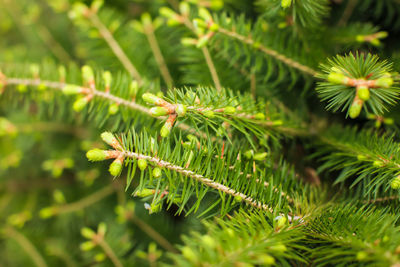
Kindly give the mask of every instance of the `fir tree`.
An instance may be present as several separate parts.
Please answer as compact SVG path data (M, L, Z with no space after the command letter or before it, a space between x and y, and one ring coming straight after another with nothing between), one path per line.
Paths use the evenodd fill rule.
M0 0L0 178L0 264L6 266L379 266L400 266L399 194L400 184L400 152L398 120L399 81L400 59L396 39L400 29L400 4L398 0L256 0L154 0L144 1Z

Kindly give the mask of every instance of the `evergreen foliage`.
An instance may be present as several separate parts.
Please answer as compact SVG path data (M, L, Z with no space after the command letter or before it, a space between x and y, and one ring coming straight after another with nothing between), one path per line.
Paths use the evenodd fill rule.
M400 266L399 191L400 187L399 110L399 53L396 40L400 23L400 5L398 0L366 1L290 0L158 0L144 1L0 0L0 171L0 266L367 266Z

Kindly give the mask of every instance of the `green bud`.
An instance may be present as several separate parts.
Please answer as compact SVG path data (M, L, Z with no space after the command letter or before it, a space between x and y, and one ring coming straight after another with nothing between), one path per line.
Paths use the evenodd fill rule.
M99 223L97 233L102 236L104 236L106 232L107 228L106 224L104 222L100 222L102 223Z
M117 141L114 135L110 132L103 132L101 135L102 140L106 143L111 146L113 145L113 143Z
M236 108L231 106L226 107L224 109L224 113L229 114L235 114L236 112Z
M112 80L112 76L111 72L107 71L105 71L104 73L103 71L102 77L104 82L107 88L108 87L111 85Z
M377 79L375 84L376 84L377 87L388 88L390 88L393 84L393 79L390 77L382 77L378 79Z
M171 9L167 7L161 7L159 11L160 14L164 17L171 19L176 17L177 15L178 14Z
M242 202L243 200L243 198L239 195L235 195L234 197L234 201L237 202Z
M379 167L377 168L382 167L384 166L384 162L377 160L373 162L373 166L375 167Z
M258 113L254 115L254 118L258 120L264 120L265 119L265 115L262 113Z
M156 167L157 168L154 168L152 172L153 176L153 177L157 178L161 177L162 172L160 168Z
M136 191L134 195L138 197L143 197L141 198L149 196L154 195L155 191L151 189L144 188L144 189L137 191Z
M82 111L89 101L86 97L80 97L82 98L78 98L73 104L73 107L74 111L78 112Z
M283 125L283 121L281 120L274 120L276 121L272 121L272 125L275 126L279 126Z
M376 120L375 122L375 126L376 128L380 128L382 124L383 123L379 120Z
M182 255L188 260L193 263L197 261L197 257L196 255L190 247L183 247L182 250Z
M221 0L211 0L211 3L210 8L213 10L217 10L215 11L222 9L224 5L224 2Z
M358 117L361 112L363 104L363 101L358 100L356 99L352 104L349 110L349 114L350 118L354 119Z
M147 165L147 160L145 159L139 159L138 162L138 166L141 171L144 171L146 169Z
M164 124L160 131L161 138L162 137L166 137L170 134L171 130L171 127L168 127L170 126L166 124L168 123Z
M267 152L262 152L264 153L259 153L255 154L253 158L254 158L254 160L258 161L262 161L266 159L264 158L266 158L268 154Z
M109 172L112 176L116 177L120 175L122 171L122 164L121 160L117 159L115 160L110 164L109 168Z
M386 38L388 36L388 32L384 31L381 31L376 33L376 37L380 39Z
M400 189L400 178L399 176L395 178L391 181L390 185L391 187L391 188L396 190L399 189Z
M190 14L190 7L189 3L185 2L180 2L179 6L179 10L181 14L186 15L186 16Z
M145 25L150 25L152 24L152 20L150 14L146 12L144 13L142 13L141 18L142 24Z
M292 0L282 0L281 3L282 8L285 8L283 9L290 7L292 3Z
M357 260L359 261L363 261L367 259L368 255L365 251L359 251L356 255Z
M96 13L97 13L98 10L103 6L104 2L103 0L94 0L91 5L91 10Z
M216 247L216 243L214 239L209 235L203 235L201 238L202 243L208 248L212 248Z
M141 22L137 21L132 21L130 24L130 26L132 26L134 30L138 31L136 32L144 33L144 28Z
M119 105L116 103L114 103L110 105L108 111L108 112L110 115L114 115L118 112L119 108Z
M333 72L328 75L328 81L335 84L346 84L347 80L347 78L344 74L340 73Z
M59 77L61 81L65 81L66 77L66 68L62 65L61 64L58 68L58 71Z
M275 258L267 254L262 254L264 255L260 255L258 258L259 263L265 265L275 265Z
M84 65L81 69L82 73L82 77L84 82L87 83L94 81L94 75L93 71L91 67L87 65Z
M370 43L374 46L378 47L382 44L380 40L378 39L374 39L370 40Z
M277 252L285 252L287 251L287 247L283 244L278 244L271 246L270 249Z
M187 37L181 39L181 43L183 46L187 46L187 47L191 46L195 46L197 44L197 40L193 38L185 38Z
M205 8L201 7L199 10L199 17L200 17L206 21L212 21L212 17L209 11Z
M254 151L253 150L249 150L245 152L244 155L247 159L251 159L253 157L254 153Z
M210 37L209 35L205 35L201 37L197 40L197 42L196 47L199 48L201 48L207 45L208 42Z
M370 98L370 92L368 87L366 86L360 86L358 87L357 88L357 95L361 100L366 101Z
M163 116L169 114L168 110L166 108L162 107L154 107L150 109L150 113L151 115L156 117Z
M198 28L206 29L208 26L207 22L201 19L197 18L193 20L193 24Z
M215 113L211 110L206 110L202 112L205 117L209 118L213 118L215 117Z
M129 92L131 97L136 97L137 93L139 89L139 86L137 81L135 80L133 80L130 85L129 90Z
M19 84L18 86L17 84L17 90L21 93L25 93L27 90L27 85L23 84Z
M37 88L39 92L40 90L41 92L46 90L47 88L47 87L44 83L40 83Z
M357 156L357 159L360 161L364 161L368 158L365 156L360 154L360 155Z
M145 93L142 95L142 99L146 102L151 104L155 104L159 98L159 97L156 96L156 95L149 93Z
M30 66L30 70L32 74L32 75L34 78L38 78L39 74L39 69L40 71L39 65L35 64L31 64Z
M65 85L62 89L62 92L66 95L72 95L81 93L82 89L80 86L73 85L69 84Z
M94 242L90 241L87 241L80 244L80 249L83 251L89 251L93 249L96 245Z
M178 104L176 107L175 112L176 112L178 116L183 117L181 116L185 116L187 110L187 106L182 104Z
M384 118L384 120L383 120L385 124L389 125L393 125L394 123L394 122L393 118Z
M102 161L106 159L107 159L108 154L107 151L99 149L91 149L93 150L89 150L86 154L86 158L87 157L89 161Z
M356 41L360 43L363 43L365 40L365 36L363 35L356 35Z
M280 216L278 220L277 221L277 227L280 228L284 228L282 227L286 226L287 222L287 218L284 216Z
M103 253L98 253L94 256L94 260L97 262L101 262L105 261L106 257L107 256Z
M167 24L168 26L172 27L177 26L182 24L182 22L176 19L172 18L170 19L168 19Z
M55 211L54 207L45 207L47 208L42 208L39 213L39 215L42 219L46 219L51 217L55 215Z
M81 235L86 238L88 239L92 239L96 234L93 230L87 227L83 227L82 229L81 227Z

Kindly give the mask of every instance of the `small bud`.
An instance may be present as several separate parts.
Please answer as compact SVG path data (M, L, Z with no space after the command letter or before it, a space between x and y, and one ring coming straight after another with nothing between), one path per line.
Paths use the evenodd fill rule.
M190 247L183 247L182 249L182 253L183 257L187 259L188 260L193 263L196 262L197 262L197 257L196 255Z
M115 115L117 112L118 114L119 106L117 103L114 103L110 105L108 111L109 114L111 115Z
M188 16L190 13L190 5L186 2L180 2L179 7L179 9L180 13L184 15L184 16Z
M228 114L232 114L236 113L236 108L231 106L226 107L224 109L224 113Z
M364 155L361 155L361 154L357 156L357 159L360 161L364 161L368 158Z
M353 101L353 102L349 110L349 114L350 118L354 119L358 117L361 112L363 104L363 101L357 98Z
M185 116L187 109L186 105L180 104L176 105L175 113L176 112L178 116L183 117L181 116Z
M247 159L251 159L253 157L254 153L254 151L253 150L249 150L245 152L244 155Z
M267 254L262 254L264 255L260 255L258 258L259 263L263 265L275 265L275 258Z
M37 87L38 91L41 91L42 92L46 90L47 88L47 87L44 83L40 83Z
M66 85L62 88L62 92L66 95L71 95L78 94L82 92L82 88L79 86L68 84Z
M215 117L215 113L211 110L206 110L202 112L205 117L209 118L213 118Z
M83 227L81 230L81 235L86 238L88 239L92 239L96 234L93 230L87 227Z
M99 149L91 149L93 150L89 150L86 154L86 158L87 157L89 161L102 161L106 159L107 159L108 154L107 151Z
M359 251L356 255L357 260L359 261L363 261L367 259L368 255L365 251Z
M87 241L80 244L80 249L83 251L89 251L93 249L96 245L94 242L90 241Z
M328 75L328 81L335 84L347 84L347 81L348 79L344 74L340 73L333 72Z
M155 95L150 93L144 93L142 96L143 100L148 103L152 104L156 104L156 103L159 99L160 98Z
M39 69L40 71L39 65L35 64L31 64L30 66L30 70L32 74L33 78L39 78Z
M215 23L212 23L210 27L209 25L209 30L213 32L217 32L219 29L219 25Z
M376 39L373 39L369 41L371 45L372 43L372 45L377 47L381 46L382 43L381 42L379 39L375 38Z
M161 138L162 137L166 137L170 134L171 130L170 126L169 128L166 124L164 124L160 131Z
M146 13L142 13L141 17L141 21L143 25L151 25L152 23L151 15L149 13L145 12Z
M393 79L390 77L382 77L378 79L377 78L375 85L378 87L386 88L390 88L393 84Z
M91 5L91 10L95 13L97 13L99 9L103 6L104 2L103 0L94 0Z
M80 98L79 98L73 103L73 107L74 111L78 112L82 111L89 101L90 100L86 97L82 97Z
M383 120L385 124L389 125L393 125L394 123L394 122L393 118L384 118L384 120Z
M166 7L161 7L159 11L160 14L165 17L169 19L175 18L175 17L179 15L171 9Z
M106 87L110 87L111 85L112 80L112 76L111 72L107 71L105 71L104 73L103 71L102 77Z
M199 16L203 19L208 22L208 21L212 21L212 17L209 11L205 8L202 8L202 6L199 10Z
M152 172L153 176L153 177L157 178L161 177L162 173L161 169L157 167L155 168L154 168Z
M130 24L134 30L138 31L136 32L144 33L144 28L141 22L137 21L132 21Z
M93 71L91 67L87 65L85 65L81 68L82 72L82 77L84 82L87 83L92 83L94 80L94 75Z
M224 2L221 0L211 0L211 4L210 7L211 9L216 11L222 9L224 5Z
M285 252L287 251L287 247L283 244L278 244L271 246L270 249L277 252Z
M105 261L106 257L107 256L103 253L98 253L94 256L94 260L97 262L101 262Z
M104 222L100 222L102 223L99 223L97 233L102 236L104 236L106 232L107 228L106 224Z
M185 38L187 37L181 39L181 44L184 46L188 46L186 47L193 46L197 45L197 40L193 38Z
M110 164L109 168L109 172L112 176L116 177L120 175L122 171L123 159L117 158Z
M61 64L58 68L58 72L60 81L63 82L66 80L66 68L62 65Z
M361 100L365 101L369 100L370 96L370 92L368 87L366 86L358 86L357 89L357 95Z
M204 35L198 39L197 42L196 46L197 48L201 48L207 45L210 38L210 36L208 35Z
M169 112L166 108L162 107L154 107L150 109L150 114L153 116L157 117L161 116L165 116L165 115L169 114Z
M129 90L130 97L131 97L135 98L139 89L138 82L135 80L133 80L130 85Z
M39 215L42 219L46 219L51 217L55 215L55 208L53 207L45 207L47 208L42 208L39 213Z
M264 153L258 153L253 156L254 160L258 161L262 161L266 159L264 158L266 158L268 154L267 152L262 152Z
M101 135L102 140L106 143L111 146L114 146L115 144L119 144L119 143L115 137L111 132L103 132Z
M264 120L265 119L265 115L262 113L258 113L254 115L254 118L258 120Z
M283 9L290 7L292 3L292 0L282 0L281 3L282 8L285 8Z
M144 171L146 169L147 165L147 160L145 159L139 159L138 162L138 166L141 171Z
M145 188L141 190L135 192L134 196L141 197L143 198L149 196L154 195L155 191L156 190L152 189Z
M275 126L279 126L283 125L283 121L281 120L274 120L276 121L272 121L272 125Z
M234 200L236 202L242 202L243 200L243 198L239 195L235 195Z
M396 190L399 189L400 189L400 176L398 176L392 180L390 184L391 188Z
M365 40L365 36L363 35L356 35L356 41L360 43L363 43Z
M278 216L277 219L277 227L280 229L284 227L285 225L286 227L287 222L287 218L284 216Z
M215 245L217 245L215 240L209 235L203 235L201 238L202 243L208 248L213 248L217 246Z
M27 90L27 86L24 84L21 84L17 85L17 90L21 93L25 93Z
M384 166L384 162L377 160L373 162L373 166L379 168Z

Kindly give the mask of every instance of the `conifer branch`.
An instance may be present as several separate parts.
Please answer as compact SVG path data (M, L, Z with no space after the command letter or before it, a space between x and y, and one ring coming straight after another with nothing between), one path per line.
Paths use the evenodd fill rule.
M163 55L161 51L156 37L154 32L155 30L153 22L151 20L150 15L146 14L141 16L143 17L142 18L143 30L146 36L155 59L160 70L162 77L170 90L173 86L173 80L169 71Z
M115 253L110 246L104 239L105 238L96 238L95 240L97 245L98 244L101 247L107 256L111 261L115 267L123 267L123 265Z
M120 61L125 68L137 82L141 85L143 84L143 79L137 70L113 36L112 34L102 22L99 18L96 12L94 12L87 8L86 15L89 19L93 25L95 27L99 30L100 34L104 39L107 43L115 55Z
M45 261L42 256L30 241L23 235L10 226L8 226L3 229L3 233L10 238L15 240L31 258L35 265L39 267L47 267L47 265Z
M178 166L166 161L159 159L159 158L146 155L130 151L122 150L122 155L129 158L138 160L143 159L153 163L158 166L174 171L199 182L207 186L222 192L226 194L234 197L238 197L248 204L253 207L273 213L275 211L266 204L260 202L242 193L236 191L222 184L216 182L209 178L203 176L185 168Z
M269 48L255 41L249 36L244 36L239 34L233 30L229 30L221 27L219 27L217 32L235 39L247 44L260 51L278 60L291 67L299 70L302 72L315 77L318 73L317 71L292 59L285 56L272 49Z
M202 47L201 49L207 64L216 88L219 92L220 91L222 87L221 86L219 78L214 64L209 51L207 47Z

